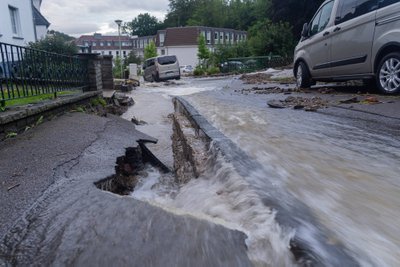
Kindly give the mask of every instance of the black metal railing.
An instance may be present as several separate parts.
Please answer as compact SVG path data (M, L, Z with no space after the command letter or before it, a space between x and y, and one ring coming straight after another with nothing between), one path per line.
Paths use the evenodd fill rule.
M83 89L87 87L88 83L88 73L87 60L74 56L70 56L52 53L4 43L0 43L0 103L3 107L8 99L9 100L51 93L56 93L62 91Z
M269 68L284 67L291 64L293 61L293 57L286 57L270 55L271 56L252 57L234 58L230 58L225 62L221 66L221 72L232 72L245 73L259 70Z

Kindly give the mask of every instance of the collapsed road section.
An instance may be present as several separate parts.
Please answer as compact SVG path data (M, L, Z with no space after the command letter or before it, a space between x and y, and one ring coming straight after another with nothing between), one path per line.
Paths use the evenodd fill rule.
M192 105L182 98L177 97L173 100L175 109L174 124L174 142L178 141L178 148L182 149L176 163L178 180L187 182L189 173L197 177L213 168L215 172L212 179L218 178L228 180L230 176L235 176L242 180L241 186L255 193L246 205L248 209L257 204L257 200L262 202L264 209L270 209L273 219L277 224L273 229L280 232L279 238L287 239L279 241L266 236L260 236L259 226L242 229L248 236L249 256L253 263L263 265L263 263L274 264L273 260L264 258L260 255L258 245L269 239L269 243L277 242L287 244L297 263L303 266L355 266L359 265L343 246L337 241L333 242L329 230L319 224L307 207L274 182L274 174L269 172L260 164L255 159L251 158L229 139L215 128L202 116L196 110ZM221 159L232 167L229 173L219 174L221 168L214 168L214 164L221 166ZM279 252L274 244L270 244L274 252L270 256ZM224 188L216 194L224 194ZM258 240L253 248L251 243ZM204 155L203 151L208 151L208 156ZM278 258L277 261L282 263L282 258ZM226 187L225 192L231 189ZM272 229L269 234L274 234ZM204 201L202 198L197 201ZM253 179L255 175L258 179ZM229 183L224 184L229 187ZM242 197L237 194L237 198ZM266 249L263 254L267 254Z

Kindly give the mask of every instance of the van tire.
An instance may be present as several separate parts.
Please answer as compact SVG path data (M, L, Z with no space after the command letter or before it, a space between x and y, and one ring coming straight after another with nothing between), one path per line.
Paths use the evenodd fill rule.
M390 53L381 59L376 72L376 78L377 86L380 92L386 94L395 94L400 92L400 52L394 52Z
M311 86L312 80L311 82L311 77L308 69L305 63L303 62L299 62L296 69L296 84L298 88L308 88Z

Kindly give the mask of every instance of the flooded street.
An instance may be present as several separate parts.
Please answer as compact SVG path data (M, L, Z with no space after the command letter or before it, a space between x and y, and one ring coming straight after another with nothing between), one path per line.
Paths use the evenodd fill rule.
M263 170L254 173L249 170L249 176L244 180L235 176L230 165L218 159L210 163L202 176L190 182L166 197L150 192L160 190L156 176L152 177L153 184L145 183L134 192L134 197L183 211L246 233L248 237L249 257L254 264L261 266L289 266L295 264L289 252L289 240L295 234L289 229L283 229L275 221L275 212L261 202L260 193L269 194L263 180L273 181L275 187L288 192L308 207L320 223L329 230L328 236L331 243L343 245L361 266L397 266L400 261L400 235L397 228L400 223L399 208L400 182L399 176L400 140L398 129L387 129L375 123L289 109L281 110L267 108L266 101L269 96L243 95L234 92L239 81L228 78L216 79L185 79L169 86L145 85L131 93L137 104L122 116L129 120L133 116L146 121L147 125L137 126L138 130L158 138L160 143L151 147L152 151L172 169L173 163L170 135L172 130L168 114L174 112L170 95L184 96L206 119L252 158L263 166ZM293 205L285 199L278 199L285 205ZM302 236L313 235L311 230Z

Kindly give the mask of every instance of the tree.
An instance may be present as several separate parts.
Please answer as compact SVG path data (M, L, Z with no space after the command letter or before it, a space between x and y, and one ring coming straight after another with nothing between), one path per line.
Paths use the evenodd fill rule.
M188 24L187 25L188 20L192 17L192 13L196 10L199 5L200 0L169 0L169 12L168 12L164 21L164 26L167 27L174 27L187 26Z
M143 13L145 14L140 14L130 22L125 23L122 27L123 32L127 33L132 36L135 35L142 36L146 36L155 35L162 25L158 20L156 17L152 16L148 13Z
M121 79L123 75L123 73L121 73L121 66L122 68L121 63L122 65L121 58L118 56L117 56L114 61L113 72L113 77L115 78L119 78Z
M52 30L50 30L46 33L49 35L53 36L57 36L64 40L65 42L69 42L75 40L75 38L64 33L58 31Z
M51 35L47 36L39 41L35 42L30 42L28 46L29 48L41 50L49 52L61 54L72 55L76 54L78 51L78 49L75 43L71 41L65 41L65 37L55 34L57 35Z
M210 57L210 52L206 45L206 41L204 35L200 34L199 38L198 39L198 51L197 56L199 60L200 66L203 66L201 67L206 68L207 61Z
M152 58L153 57L157 57L158 53L157 55L157 49L155 43L153 41L149 41L151 42L145 47L144 52L144 59Z
M141 61L140 57L137 56L134 51L131 51L125 59L124 57L124 67L126 67L130 65L128 64L135 63L139 65L141 62Z
M211 55L211 57L212 61L215 66L219 66L222 63L228 61L229 58L232 58L247 57L251 56L251 50L248 43L246 42L240 42L234 45L227 45L219 44Z
M295 0L271 0L271 5L268 11L268 16L272 21L276 23L282 21L288 22L292 27L292 32L296 39L300 38L302 27L305 22L310 22L311 18L318 8L325 0L301 0L303 1Z
M263 56L268 55L272 53L277 55L284 56L292 55L294 47L294 39L291 30L292 30L287 22L273 23L270 20L266 19L258 22L249 29L249 40L248 42L253 55L258 56Z

